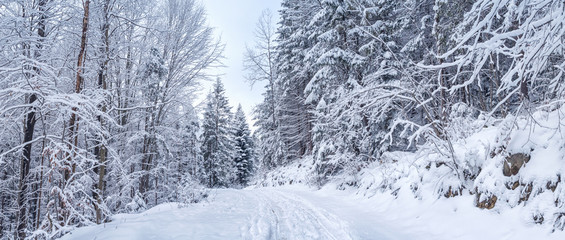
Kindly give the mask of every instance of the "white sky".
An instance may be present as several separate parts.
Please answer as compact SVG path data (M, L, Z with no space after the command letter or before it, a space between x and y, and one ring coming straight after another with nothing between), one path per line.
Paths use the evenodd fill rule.
M278 23L278 12L281 0L201 0L208 14L208 21L211 27L214 27L216 36L221 37L222 41L225 45L224 58L223 62L226 67L213 70L217 74L222 74L221 78L226 90L226 94L232 107L232 112L235 112L238 104L241 104L249 121L252 117L252 111L254 106L262 101L262 95L265 83L257 83L251 88L249 82L245 80L245 73L243 67L243 58L246 44L252 47L255 39L254 32L257 22L264 9L270 9L274 16L274 22ZM205 83L199 99L195 103L199 105L210 91L212 82Z

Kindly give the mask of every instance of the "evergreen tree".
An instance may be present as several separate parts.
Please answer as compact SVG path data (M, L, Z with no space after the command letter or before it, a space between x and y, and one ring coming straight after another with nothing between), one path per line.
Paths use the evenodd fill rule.
M318 35L317 33L311 31L310 22L320 8L319 2L303 0L287 0L282 2L281 19L280 26L277 31L278 35L275 61L277 68L277 102L278 106L276 110L278 133L276 137L280 138L284 145L284 157L272 159L274 165L280 165L285 164L297 158L310 154L313 148L312 125L314 117L312 113L314 106L305 102L305 89L316 68L314 64L316 57L311 50Z
M204 183L209 187L228 187L234 178L236 170L233 158L234 154L232 134L230 123L231 119L231 108L228 104L228 100L225 95L224 86L218 78L212 91L208 96L206 105L203 116L203 138L202 152L203 156Z
M316 119L313 130L314 136L314 150L318 173L323 176L347 170L355 170L360 165L377 158L389 148L389 142L384 140L389 124L401 108L390 98L380 98L376 96L386 96L387 85L393 86L402 84L400 80L399 60L394 57L392 53L397 53L400 46L401 25L406 20L399 14L401 1L322 1L321 17L315 18L312 23L314 31L320 32L313 49L316 53L316 65L319 69L311 79L306 90L308 94L306 101L316 105Z
M234 116L234 130L235 152L235 157L234 159L237 170L237 176L236 183L241 185L245 185L249 182L253 169L253 163L254 159L253 152L253 142L250 133L249 127L247 123L245 114L242 109L240 104Z
M168 192L169 196L168 201L190 202L195 200L192 191L198 181L194 181L202 174L201 166L200 143L199 133L200 131L200 124L194 109L188 106L189 110L185 112L182 120L178 121L176 129L177 131L170 134L178 136L178 141L173 144L171 150L174 154L175 158L167 166L170 173L166 176L167 181L166 186L176 190Z
M182 175L190 175L193 177L199 174L200 161L200 139L198 135L200 130L200 124L196 114L193 109L186 117L183 121L184 126L183 127L181 135L181 139L182 145L179 154L181 158L179 169L179 173Z

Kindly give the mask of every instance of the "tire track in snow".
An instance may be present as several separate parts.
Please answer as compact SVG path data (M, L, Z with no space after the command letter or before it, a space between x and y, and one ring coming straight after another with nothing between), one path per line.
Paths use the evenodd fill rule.
M246 239L275 239L279 240L304 239L324 239L347 240L352 238L349 232L349 228L347 224L328 212L313 205L307 201L293 194L283 193L277 191L261 189L263 190L253 190L248 192L251 202L255 202L258 207L252 216L248 226L249 232L241 235Z

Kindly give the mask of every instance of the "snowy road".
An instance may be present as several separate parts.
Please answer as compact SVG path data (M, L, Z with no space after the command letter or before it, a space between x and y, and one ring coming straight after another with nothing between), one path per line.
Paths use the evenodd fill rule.
M62 239L266 239L286 240L305 239L343 240L352 239L368 239L351 227L351 222L343 220L331 210L319 206L320 202L315 203L300 196L312 192L291 190L271 189L235 190L214 190L208 202L196 204L186 208L179 208L173 204L163 204L141 214L118 215L114 217L114 221L101 226L97 226L78 229ZM346 215L357 215L362 214L350 212Z
M507 210L503 215L473 207L473 196L465 196L451 199L435 198L423 201L415 199L410 193L400 193L397 198L387 194L371 198L365 198L346 191L338 191L328 188L318 191L296 186L278 188L264 188L245 190L224 189L213 190L207 201L181 208L174 204L163 204L139 214L124 214L114 216L112 222L103 225L79 228L62 239L92 240L115 239L148 240L152 239L205 240L223 239L230 240L248 239L259 240L309 240L313 239L332 240L406 240L410 239L443 240L447 239L462 240L490 239L515 240L546 239L565 239L565 232L551 233L549 226L543 227L533 224L525 224L525 218L530 213L523 213L516 209Z
M250 203L256 207L252 212L250 221L247 222L241 232L243 239L331 239L342 240L353 239L349 232L349 228L347 224L334 215L320 208L315 207L311 203L296 195L272 190L268 191L265 190L261 191L245 191L239 192L241 197L240 202L242 204Z

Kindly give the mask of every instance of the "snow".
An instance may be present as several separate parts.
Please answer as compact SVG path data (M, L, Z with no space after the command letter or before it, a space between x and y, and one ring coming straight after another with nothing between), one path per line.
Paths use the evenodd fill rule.
M248 190L242 190L221 189L214 190L209 201L191 205L183 209L177 204L162 204L140 214L124 214L115 216L112 222L103 225L81 228L62 238L65 239L341 239L352 239L347 231L347 224L325 210L316 207L294 194L270 189Z
M397 196L380 193L370 198L355 194L352 190L340 191L330 184L320 190L315 190L299 185L271 188L246 189L242 190L226 189L213 190L208 201L181 207L175 203L162 204L140 214L123 214L114 216L113 221L102 225L80 228L63 237L64 240L77 239L266 239L382 239L431 239L514 239L565 239L565 232L551 233L550 229L537 226L524 224L519 210L512 210L499 214L474 207L470 196L422 201L414 198L411 192L400 191Z

